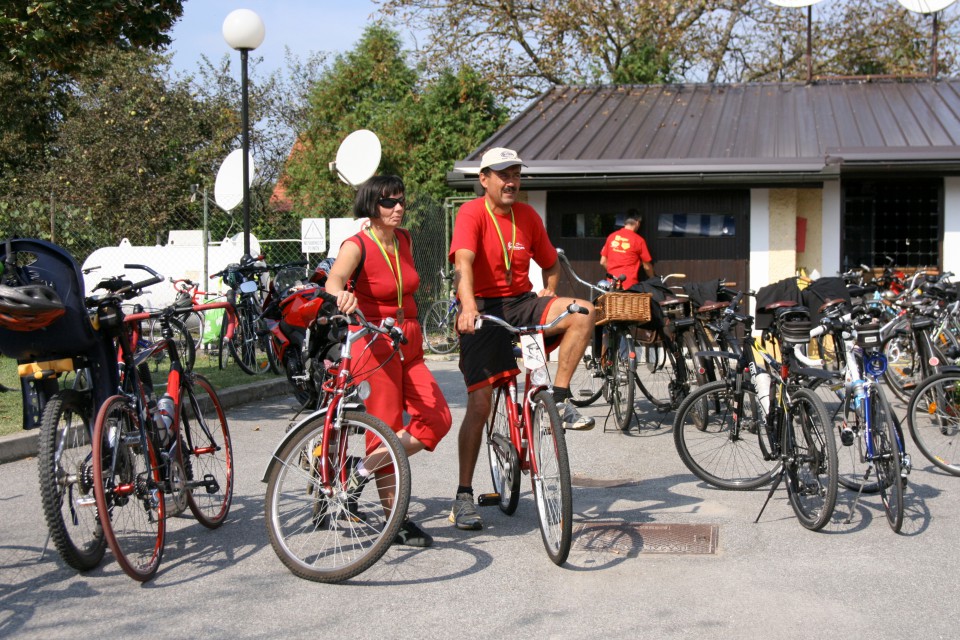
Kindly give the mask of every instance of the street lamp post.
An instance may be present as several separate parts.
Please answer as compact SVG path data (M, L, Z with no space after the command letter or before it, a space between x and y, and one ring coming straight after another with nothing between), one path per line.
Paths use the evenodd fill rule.
M247 72L248 52L255 49L263 42L265 34L264 23L258 14L248 9L237 9L228 14L223 24L222 31L224 38L230 47L241 52L241 92L242 162L242 192L244 247L244 257L250 258L250 213L249 172L248 89Z

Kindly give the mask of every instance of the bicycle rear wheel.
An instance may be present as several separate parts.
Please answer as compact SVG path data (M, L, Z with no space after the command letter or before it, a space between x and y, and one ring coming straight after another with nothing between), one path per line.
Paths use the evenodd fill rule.
M610 380L610 402L613 407L617 425L622 430L628 430L634 415L635 383L635 373L637 369L637 359L632 336L628 331L613 329L608 336L607 354L610 364L609 372Z
M592 404L602 395L604 388L604 377L598 354L593 354L593 346L588 346L581 361L575 369L569 384L571 395L570 399L571 403L578 407L584 407Z
M960 475L960 455L956 452L960 444L960 375L956 372L945 372L927 378L920 384L911 398L907 412L908 426L913 439L921 453L937 467L953 475Z
M223 523L231 507L234 484L234 475L231 438L225 413L217 393L209 381L196 373L190 382L181 387L181 444L182 462L187 483L187 503L192 513L203 526L216 529Z
M900 532L903 520L903 495L904 481L901 477L901 459L894 414L885 397L876 387L868 388L869 400L869 409L871 417L870 427L874 456L874 464L876 468L881 498L888 523L895 532Z
M43 411L38 439L38 464L41 498L45 518L50 535L60 556L67 565L79 571L85 571L98 566L105 552L106 544L98 519L92 484L90 425L89 415L92 410L89 397L71 389L65 389L54 395L47 403Z
M258 335L258 324L256 320L260 313L259 306L253 298L246 298L237 307L238 321L233 340L229 342L230 353L244 372L253 375L264 373L269 370L271 366L264 338L267 337Z
M519 456L517 451L510 438L509 412L509 399L507 386L501 386L495 390L491 413L488 419L486 429L488 456L494 491L499 494L499 507L506 515L512 515L518 506L521 474Z
M365 413L345 410L341 430L330 430L329 463L331 486L325 490L319 472L319 454L324 432L324 416L320 415L302 424L280 449L268 468L265 507L265 519L271 545L282 562L295 575L312 581L332 583L349 579L365 571L382 556L393 541L406 515L410 494L410 470L405 452L394 432L381 421ZM382 451L388 461L375 475L375 481L367 482L351 493L347 488L350 466L374 450ZM384 508L380 495L393 495L392 508Z
M450 353L458 347L458 339L455 322L456 314L456 307L452 307L450 300L437 300L430 305L424 318L423 333L427 348L432 352L441 355Z
M531 477L541 536L548 555L556 565L562 565L566 560L570 550L572 535L572 492L568 456L564 433L557 408L550 391L545 390L535 394L532 415L530 451L532 466L536 471L531 471Z
M661 339L652 344L645 344L638 342L634 344L636 356L636 379L639 387L644 396L662 410L671 410L676 407L674 400L677 396L676 388L677 368L678 364L672 350Z
M761 445L761 438L767 438L767 429L754 391L744 386L739 397L731 383L721 380L700 387L687 396L678 409L674 422L674 440L680 458L691 472L705 482L722 489L739 490L755 489L770 482L779 468L778 461L765 459L766 445ZM735 400L740 402L739 410L735 410Z
M136 408L124 396L113 396L104 403L97 416L93 436L93 470L94 494L105 538L123 571L132 578L142 582L148 580L156 573L162 556L165 534L165 509L158 462L152 445L142 430Z
M786 420L787 438L785 445L788 497L795 513L802 526L813 531L819 530L830 521L835 507L837 491L837 451L834 430L828 420L825 408L815 393L807 389L798 389L793 392Z
M903 402L909 402L912 391L923 375L923 366L920 360L920 356L913 333L901 334L895 332L883 342L883 352L887 359L888 365L883 374L883 378L890 390Z

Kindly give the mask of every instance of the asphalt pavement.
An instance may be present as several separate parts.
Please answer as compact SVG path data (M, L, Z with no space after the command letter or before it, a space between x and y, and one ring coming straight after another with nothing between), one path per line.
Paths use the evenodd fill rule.
M144 586L130 580L108 554L99 568L82 575L62 564L52 546L44 552L46 530L41 512L35 458L24 458L0 466L0 638L179 637L243 638L324 636L355 638L639 637L644 638L956 638L954 594L960 591L960 555L956 550L960 479L938 472L916 452L906 496L907 517L901 535L889 530L878 496L863 496L846 524L854 495L842 491L833 520L823 532L811 533L798 525L782 488L777 492L758 523L754 523L768 491L728 492L709 488L689 473L675 452L669 418L639 403L640 428L625 434L604 425L609 409L602 401L584 410L598 420L596 430L567 433L574 484L574 546L564 567L553 566L544 552L526 476L518 511L507 517L496 507L481 508L486 527L480 532L458 531L446 521L457 482L456 432L464 411L465 395L456 360L433 360L429 363L445 392L454 416L454 429L435 451L412 456L413 485L410 516L436 539L429 550L393 546L376 566L345 584L325 585L297 579L279 562L264 529L262 474L271 452L295 414L286 390L228 409L235 453L236 487L228 522L219 530L206 530L187 515L170 519L166 547L158 575ZM490 491L484 452L474 480L477 492Z

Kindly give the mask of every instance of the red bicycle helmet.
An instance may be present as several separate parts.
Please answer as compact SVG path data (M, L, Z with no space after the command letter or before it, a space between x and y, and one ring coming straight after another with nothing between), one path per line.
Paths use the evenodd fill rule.
M65 315L66 309L59 295L51 288L44 285L34 284L18 286L0 285L0 326L17 331L32 331L46 327L59 318Z

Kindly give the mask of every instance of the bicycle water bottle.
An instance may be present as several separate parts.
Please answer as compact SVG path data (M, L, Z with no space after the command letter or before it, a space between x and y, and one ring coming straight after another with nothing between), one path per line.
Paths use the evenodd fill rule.
M764 372L759 372L756 376L756 384L757 396L763 417L769 414L770 406L770 390L772 382L771 374Z
M174 411L174 405L172 397L165 393L158 401L154 417L160 439L162 445L166 445L169 440L170 434L170 428L172 424Z

